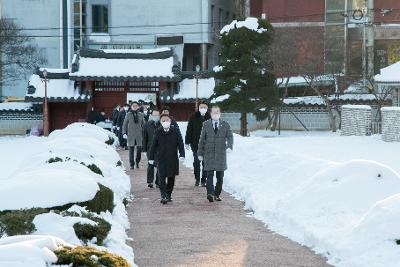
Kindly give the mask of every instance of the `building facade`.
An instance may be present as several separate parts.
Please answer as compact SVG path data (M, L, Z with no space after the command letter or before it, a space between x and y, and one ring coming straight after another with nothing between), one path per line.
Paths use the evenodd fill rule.
M69 68L74 52L81 47L96 49L129 49L167 47L172 47L178 57L183 71L193 71L196 65L200 65L203 70L209 70L218 63L218 34L220 29L240 14L238 1L226 0L177 0L165 2L157 0L42 0L0 0L1 12L2 17L10 18L26 29L26 33L32 36L47 60L49 68ZM3 95L9 95L24 96L29 74L18 83L3 88Z
M251 0L251 15L260 17L264 16L272 23L277 33L284 32L291 28L295 28L297 33L305 37L295 39L294 47L305 47L301 53L313 55L317 61L319 57L324 73L342 73L346 76L353 77L367 76L371 77L382 68L400 60L400 1L392 0L337 0L333 1L327 0Z

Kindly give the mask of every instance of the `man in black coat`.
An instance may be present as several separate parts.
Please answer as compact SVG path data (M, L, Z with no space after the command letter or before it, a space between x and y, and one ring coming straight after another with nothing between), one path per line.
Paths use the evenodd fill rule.
M143 143L142 147L143 151L148 153L150 152L153 139L157 130L157 129L161 127L160 120L160 116L159 111L155 109L152 112L148 122L145 124L144 128L143 139ZM154 171L156 164L148 164L147 171L147 180L148 186L149 188L153 188L154 176ZM158 173L156 174L155 185L159 185L158 177Z
M171 120L171 126L177 129L179 134L182 136L180 130L179 126L175 119L170 115L170 108L166 106L164 106L161 110L161 114L164 114L169 116Z
M199 110L193 114L189 120L186 133L185 140L186 148L187 150L191 149L193 153L194 162L193 162L195 182L195 186L199 186L200 182L200 172L201 174L201 184L204 188L206 185L207 174L204 168L204 161L202 165L203 169L201 173L200 170L201 164L197 154L198 146L199 141L203 124L207 120L211 119L210 115L208 111L208 102L202 102L199 106Z
M129 105L127 104L125 104L122 110L119 112L117 120L117 125L116 123L118 134L119 142L121 147L127 149L127 140L123 138L123 123L127 114L129 110Z
M149 164L153 164L157 162L160 192L161 194L161 204L166 204L172 201L171 195L175 184L175 176L179 174L179 161L183 161L185 156L185 151L183 141L181 136L178 132L176 128L171 126L171 118L165 114L161 114L160 120L162 127L157 129L151 147L149 155ZM178 161L178 152L179 150L179 160Z
M117 133L117 122L120 110L120 105L118 104L114 109L112 113L112 118L111 116L112 124L112 130L116 135Z

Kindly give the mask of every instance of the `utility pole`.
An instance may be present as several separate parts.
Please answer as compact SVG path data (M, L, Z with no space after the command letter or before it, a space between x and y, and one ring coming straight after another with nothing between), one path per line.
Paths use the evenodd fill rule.
M362 54L363 58L362 59L363 83L364 88L368 88L368 78L374 76L374 39L375 41L373 24L374 22L374 0L365 0L365 5L363 9L363 14L364 18L363 25L363 33Z

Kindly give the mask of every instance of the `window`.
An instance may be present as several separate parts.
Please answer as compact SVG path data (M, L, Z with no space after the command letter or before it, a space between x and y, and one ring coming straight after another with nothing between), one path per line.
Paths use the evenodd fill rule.
M92 5L92 32L97 33L107 33L108 31L108 7L105 5Z
M82 46L85 46L85 40L84 36L86 35L86 28L87 30L86 23L86 15L87 17L86 8L86 0L82 0L82 14L80 14L80 0L74 0L74 6L73 10L74 10L73 16L74 22L74 46L75 50L76 48L81 46L81 33L80 29L81 25L81 16L82 18Z

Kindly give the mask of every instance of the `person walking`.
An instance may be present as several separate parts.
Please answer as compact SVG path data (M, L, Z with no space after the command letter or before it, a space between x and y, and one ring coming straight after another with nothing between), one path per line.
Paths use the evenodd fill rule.
M117 134L117 124L118 116L120 112L121 109L119 104L117 104L117 105L114 109L112 113L111 119L112 121L112 132L116 134Z
M221 109L217 106L213 106L211 110L211 120L204 122L200 137L198 150L197 154L200 161L204 161L204 168L207 172L207 198L210 202L217 201L221 201L220 195L222 191L224 172L227 168L227 158L226 154L232 152L233 146L233 135L230 126L227 122L220 119L221 115ZM214 173L215 173L217 181L214 189Z
M121 110L118 115L116 126L117 131L120 145L121 147L126 149L127 151L127 144L126 139L123 138L123 130L122 132L123 123L127 114L129 110L129 105L127 104L125 104L123 108Z
M177 129L180 135L182 136L180 130L179 126L175 119L171 116L170 112L170 108L166 106L164 106L161 110L161 114L164 114L169 116L171 120L171 126Z
M158 110L154 109L151 114L149 118L149 121L145 124L144 128L143 141L143 152L146 152L148 156L151 149L151 145L157 129L161 127L160 120L160 114ZM153 185L154 179L157 186L159 185L158 176L158 172L156 175L156 179L154 176L154 170L156 166L156 163L152 164L148 164L147 171L147 179L148 187L153 189Z
M141 154L143 139L144 117L142 113L137 110L139 110L139 106L138 102L132 102L131 111L127 113L123 123L123 138L127 140L127 144L129 148L129 157L130 165L131 169L134 169L136 163L136 168L139 168L139 163L141 159ZM135 146L136 148L136 159L135 156Z
M193 162L195 182L195 186L200 186L200 175L201 177L201 185L206 188L206 180L207 174L204 168L204 162L201 163L198 158L197 152L198 150L198 145L202 128L204 122L210 119L211 117L208 111L208 102L201 102L199 105L199 110L192 115L189 120L186 133L185 140L186 149L188 150L191 149L193 154L194 161ZM200 170L202 164L202 173Z
M172 201L172 194L175 182L175 178L179 173L179 161L183 161L185 157L185 151L182 138L175 127L171 127L171 120L170 116L166 114L161 114L160 119L162 127L157 129L151 147L149 155L149 164L154 165L156 161L158 169L159 185L161 197L161 203L166 204ZM179 160L178 161L178 151L179 153Z

